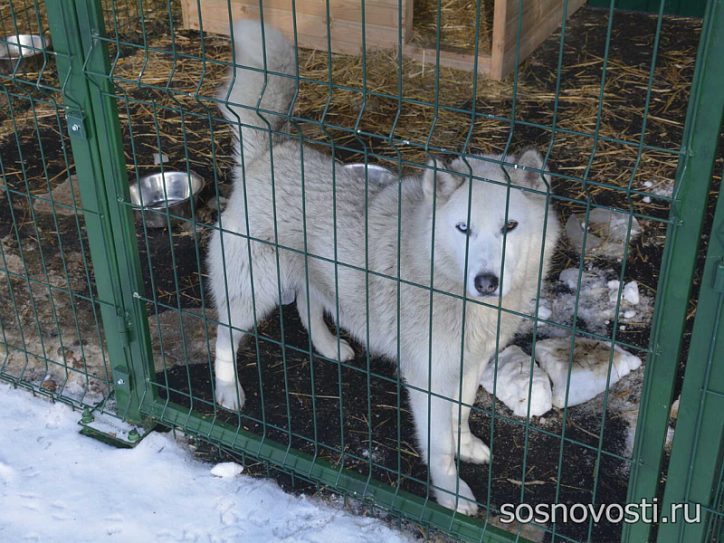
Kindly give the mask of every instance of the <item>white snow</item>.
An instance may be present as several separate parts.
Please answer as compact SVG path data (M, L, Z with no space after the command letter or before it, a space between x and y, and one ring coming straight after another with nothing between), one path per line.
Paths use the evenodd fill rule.
M579 270L578 268L570 268L562 271L559 275L559 280L567 285L569 289L574 290L576 289L578 284ZM582 281L586 274L585 272L582 276Z
M547 307L540 305L538 309L537 315L538 319L547 320L551 317L552 311ZM546 322L538 322L538 327L546 326Z
M620 288L620 282L616 280L612 280L607 283L607 287L609 290L609 301L613 304L617 303L618 296L618 292Z
M673 445L673 442L675 434L675 429L670 426L667 426L667 432L665 444L664 446L666 450L670 452Z
M646 181L643 183L643 187L650 190L645 191L655 196L672 197L674 184L673 180L663 180L659 181ZM651 202L652 198L649 196L644 196L642 200L647 203Z
M623 293L623 298L631 304L636 306L640 300L640 296L637 281L631 281L625 285Z
M570 381L567 406L574 406L590 400L606 390L611 344L607 342L584 338L575 338L572 366L569 363L571 339L556 338L538 341L535 346L535 357L552 381L552 405L562 409L566 404L566 389L570 367ZM609 388L631 372L641 366L641 359L627 352L617 345L614 347L613 362L609 384Z
M211 474L217 477L226 478L231 478L238 477L243 471L243 466L237 463L233 462L224 462L215 465L211 470Z
M528 412L528 395L531 379L531 356L527 354L518 346L512 346L499 353L498 360L496 391L496 397L512 410L515 416L526 417ZM552 409L551 396L551 384L547 375L534 362L531 393L530 416L540 416ZM493 358L486 368L481 379L481 384L489 393L493 394L495 371L495 364Z
M174 440L171 434L151 433L133 449L116 449L79 434L80 413L60 403L51 403L0 382L0 542L93 543L106 541L174 543L180 541L243 543L348 541L366 543L411 541L407 536L376 519L354 515L315 498L288 495L271 480L242 476L231 478L213 477L207 464L197 461L182 439Z
M155 153L153 153L154 165L159 165L163 162L164 163L168 163L170 159L167 155L163 154Z
M648 188L653 188L650 193L658 196L662 196L669 197L673 196L673 188L674 184L673 180L661 180L663 181L649 182L643 184Z
M377 452L378 448L379 447L375 447L371 454L371 457L373 461L379 461L380 457L379 453ZM362 457L366 458L370 458L370 450L366 449L362 451Z
M576 326L597 335L610 336L608 327L617 314L618 288L624 287L618 311L619 316L626 318L626 312L635 311L636 323L649 323L653 312L654 299L643 292L639 294L638 301L635 305L634 287L638 292L638 284L635 280L625 285L618 280L607 280L616 274L615 270L600 268L585 264L580 283L580 294L578 281L579 267L565 269L559 274L558 281L545 282L540 304L551 310L551 315L546 320L571 327L575 314L577 317ZM571 335L569 330L556 326L545 327L547 336L564 337Z

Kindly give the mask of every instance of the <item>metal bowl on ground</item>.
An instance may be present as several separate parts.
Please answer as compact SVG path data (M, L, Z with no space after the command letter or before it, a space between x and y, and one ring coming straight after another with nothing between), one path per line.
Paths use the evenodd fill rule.
M366 174L370 187L378 188L389 184L398 182L398 175L390 170L382 166L373 164L367 164L365 168L365 163L344 164L343 169L357 176L364 183Z
M41 66L45 59L44 52L50 49L50 39L39 35L29 34L4 36L0 41L0 73L13 73L18 65L20 70L26 71L30 71Z
M192 202L195 209L199 194L205 185L203 179L193 172L170 171L146 176L141 178L130 186L130 194L136 220L142 224L145 218L145 226L149 228L160 228L169 226L168 212L171 226L177 225L192 217Z

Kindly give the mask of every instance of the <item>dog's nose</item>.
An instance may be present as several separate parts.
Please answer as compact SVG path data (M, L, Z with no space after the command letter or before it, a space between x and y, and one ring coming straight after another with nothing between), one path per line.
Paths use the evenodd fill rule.
M499 283L498 277L488 273L476 275L474 282L475 287L480 295L487 296L491 295L497 290Z

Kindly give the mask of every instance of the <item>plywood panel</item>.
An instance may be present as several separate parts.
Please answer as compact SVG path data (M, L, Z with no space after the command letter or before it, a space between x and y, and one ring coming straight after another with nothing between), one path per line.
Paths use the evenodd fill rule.
M462 70L473 71L476 62L475 55L471 53L464 53L445 50L440 50L439 62L440 66ZM432 48L426 48L416 44L408 44L403 47L404 57L412 59L427 65L437 65L437 56L436 49ZM491 60L490 56L480 54L477 59L478 69L478 74L485 74L489 72L490 68Z
M561 24L564 0L525 0L519 15L519 0L495 0L492 50L490 55L482 54L476 59L473 53L440 50L439 62L441 66L472 71L477 64L479 73L489 73L494 79L502 79L515 69L517 36L520 16L519 62L523 61ZM292 12L292 0L262 0L264 20L280 29L293 39L295 24L299 46L327 51L329 30L332 52L355 55L362 54L362 0L306 0L295 0L296 16ZM399 41L398 10L402 8L402 38L405 43L411 39L413 0L367 0L365 4L365 50L396 49ZM262 11L258 0L182 0L185 27L230 35L230 20L245 18L260 18ZM437 57L435 49L407 43L402 50L405 56L430 65L436 64ZM571 15L587 0L569 0L567 17ZM199 22L199 3L201 7L202 17Z
M496 0L495 6L491 68L491 76L496 79L501 79L513 71L515 67L517 38L520 15L520 48L518 57L519 63L524 60L546 39L559 27L562 21L564 0L526 0L521 11L518 0ZM569 0L567 18L585 4L586 0Z
M245 18L260 18L262 11L257 0L201 0L202 17L199 21L197 0L183 0L184 21L187 28L198 29L202 26L204 31L230 35L230 21ZM360 0L330 0L331 21L329 25L331 33L333 52L348 54L360 54L362 49L361 4ZM397 44L399 38L398 27L398 0L374 0L365 2L365 37L367 49L391 48ZM327 50L327 0L296 0L297 35L300 47L304 47ZM294 25L291 0L264 0L262 4L264 20L280 29L293 39ZM411 1L402 0L403 14L403 43L411 37L412 25Z

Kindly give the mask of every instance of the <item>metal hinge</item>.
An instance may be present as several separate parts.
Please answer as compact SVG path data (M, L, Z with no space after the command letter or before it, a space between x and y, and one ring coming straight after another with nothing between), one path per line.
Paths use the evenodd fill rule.
M713 290L719 292L724 293L724 260L718 262L714 273L714 277L712 286Z

